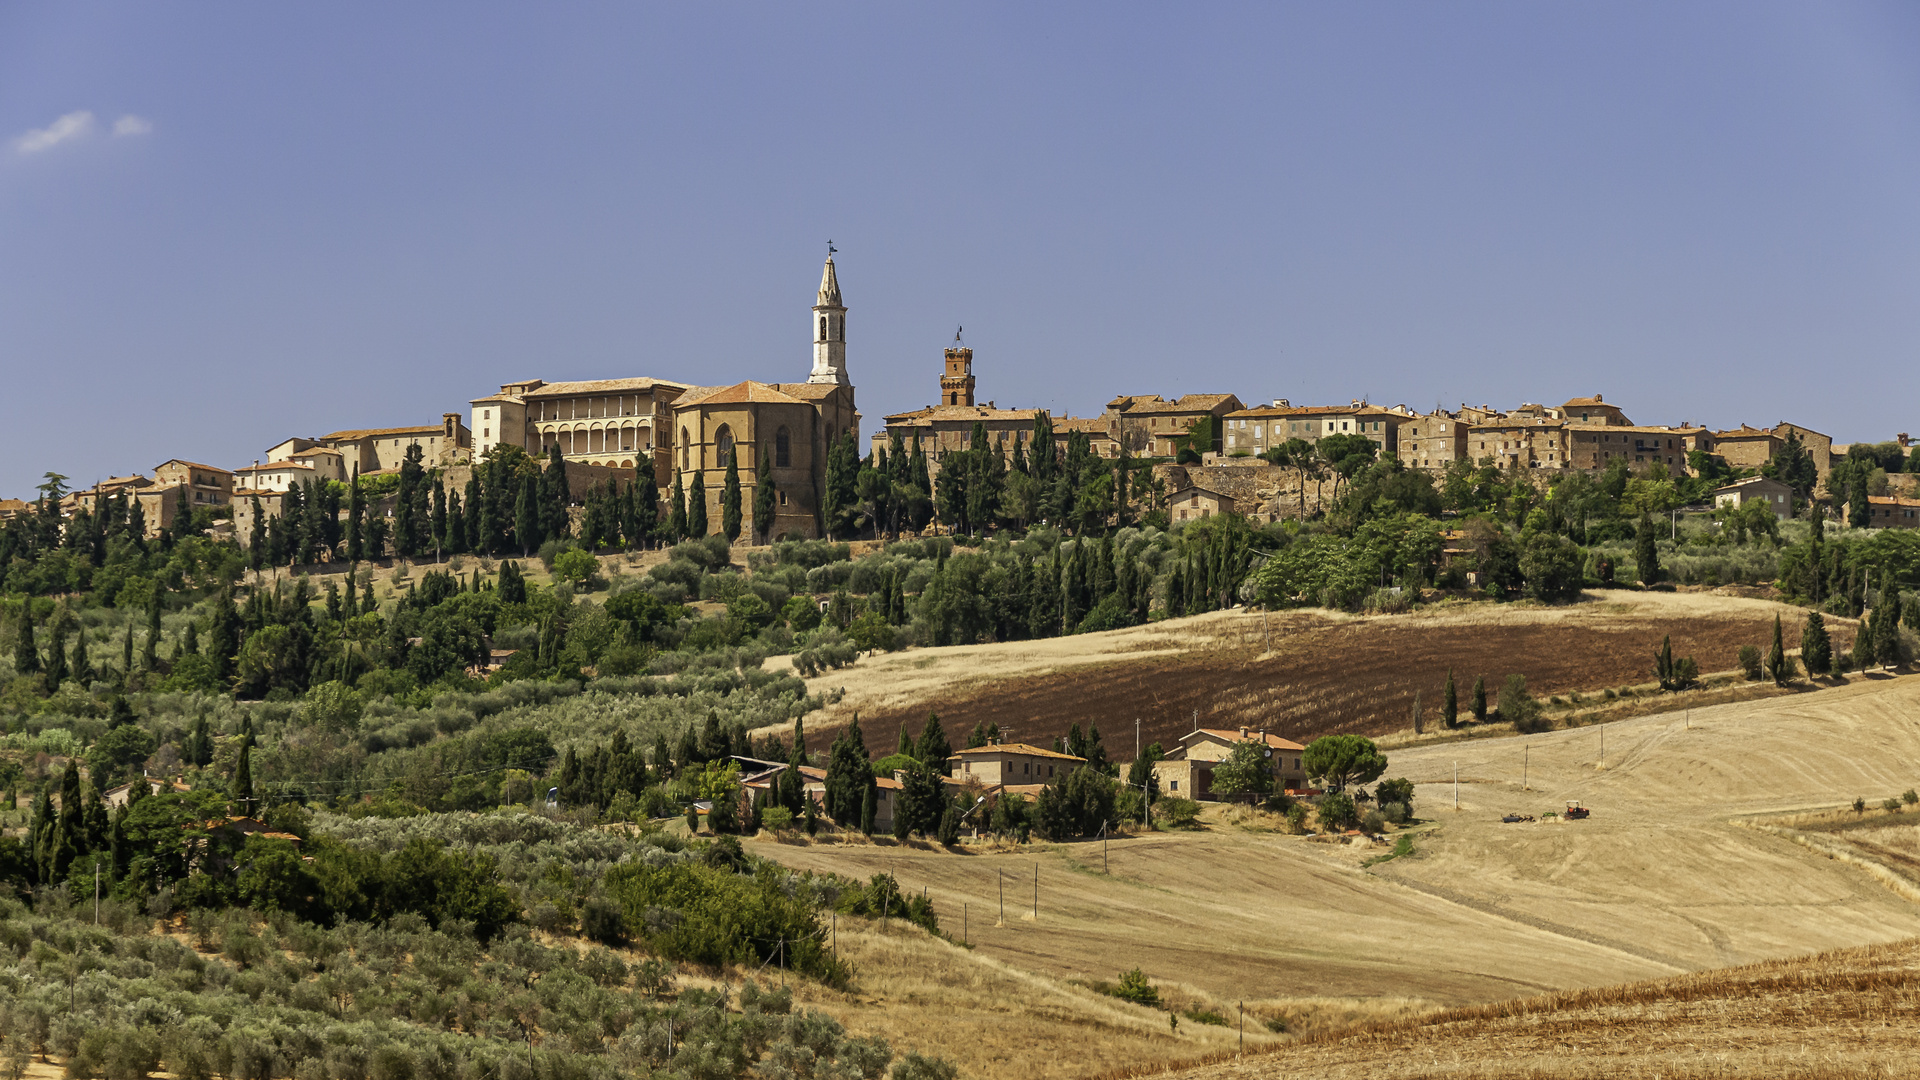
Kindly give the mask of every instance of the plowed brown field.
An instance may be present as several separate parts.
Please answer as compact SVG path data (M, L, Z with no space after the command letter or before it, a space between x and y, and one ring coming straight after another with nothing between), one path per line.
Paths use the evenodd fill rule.
M1326 612L1221 613L1109 634L1040 642L917 650L863 660L854 668L814 679L820 688L846 686L847 697L824 724L810 724L819 750L857 709L870 747L887 742L903 722L916 731L933 710L954 740L978 723L996 723L1016 739L1045 745L1073 724L1100 726L1114 757L1130 758L1136 718L1144 741L1167 745L1194 726L1263 728L1299 741L1330 733L1385 734L1407 728L1416 692L1428 721L1436 725L1447 671L1455 672L1463 714L1474 678L1484 675L1492 698L1508 674L1523 674L1536 697L1592 692L1650 681L1654 649L1670 633L1675 656L1693 656L1705 672L1732 670L1741 645L1767 646L1776 613L1783 615L1787 647L1796 648L1804 611L1781 604L1720 595L1611 592L1565 607L1477 604L1426 609L1412 614L1361 618ZM1828 620L1838 648L1852 640L1850 621Z

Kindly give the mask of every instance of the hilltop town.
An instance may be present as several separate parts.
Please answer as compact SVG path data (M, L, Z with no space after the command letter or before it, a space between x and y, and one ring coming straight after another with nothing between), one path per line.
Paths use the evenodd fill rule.
M1261 523L1322 513L1325 483L1355 451L1437 478L1472 468L1523 472L1544 488L1562 475L1626 468L1638 474L1713 480L1704 490L1716 504L1765 499L1790 518L1816 500L1832 505L1860 501L1873 527L1920 527L1920 451L1905 434L1849 446L1803 424L1638 424L1600 393L1554 405L1470 406L1426 412L1353 400L1343 405L1248 404L1234 393L1115 395L1097 417L1050 416L1046 410L978 404L971 348L944 349L938 376L939 404L887 416L870 437L866 468L910 455L919 465L894 469L928 507L919 520L951 530L971 523L937 491L944 461L952 453L991 448L1004 472L1045 440L1052 455L1076 452L1152 478L1137 487L1140 511L1163 510L1170 522L1230 512ZM668 492L711 533L724 532L729 497L752 539L850 536L848 505L857 499L860 418L847 359L846 307L831 255L816 294L812 366L803 381L705 386L655 377L510 382L427 425L288 437L236 469L178 459L69 491L62 476L43 489L65 517L117 498L138 509L148 537L186 522L249 547L265 519L314 502L330 485L363 484L375 515L393 517L396 487L409 459L433 475L437 514L458 510L476 464L511 452L563 463L570 500L578 504L592 487L617 495L644 481L655 505L642 513L661 524L673 516ZM1835 462L1866 461L1861 491L1828 486ZM0 500L0 520L29 511L26 499ZM898 535L900 522L869 517L865 529ZM685 505L687 489L704 494L704 514ZM345 557L345 551L321 550L321 562Z

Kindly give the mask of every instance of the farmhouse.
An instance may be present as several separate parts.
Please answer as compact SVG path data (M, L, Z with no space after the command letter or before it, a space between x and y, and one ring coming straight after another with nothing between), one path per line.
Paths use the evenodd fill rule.
M976 779L983 785L1011 785L1044 784L1066 775L1085 762L1083 758L1026 744L993 742L983 746L960 750L948 758L951 774L957 779Z
M1276 788L1297 790L1306 787L1302 745L1265 732L1241 727L1236 730L1199 728L1180 738L1180 744L1154 765L1154 776L1164 794L1199 800L1214 800L1220 798L1213 791L1212 774L1216 766L1227 759L1239 743L1251 742L1261 749L1269 764Z
M1217 514L1233 513L1236 501L1230 496L1195 486L1190 486L1174 493L1167 498L1171 520L1176 521L1205 518Z
M1920 527L1920 500L1893 496L1868 496L1868 528L1911 528Z
M1718 488L1713 493L1715 508L1738 507L1750 501L1763 501L1769 504L1777 516L1790 519L1793 515L1793 494L1788 486L1778 481L1765 477L1749 477Z

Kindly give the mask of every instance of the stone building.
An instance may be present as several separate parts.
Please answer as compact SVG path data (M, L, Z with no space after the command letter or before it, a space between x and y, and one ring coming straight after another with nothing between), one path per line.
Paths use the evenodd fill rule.
M1400 428L1415 417L1402 406L1391 409L1372 406L1360 400L1345 406L1292 406L1284 398L1269 406L1235 410L1223 416L1221 452L1230 455L1259 455L1296 437L1310 444L1333 434L1360 434L1377 443L1382 458L1396 454Z
M268 450L268 462L287 461L316 447L336 450L341 456L340 468L348 477L356 470L362 474L397 468L404 460L409 444L420 443L426 466L449 465L465 459L472 445L469 431L457 413L445 413L440 425L338 431L312 439L288 439Z
M1728 464L1740 468L1758 468L1766 464L1784 446L1789 434L1797 435L1814 463L1819 481L1823 482L1832 468L1832 437L1802 426L1783 421L1770 429L1759 429L1743 423L1737 428L1712 433L1713 448Z
M1169 495L1166 502L1171 522L1203 519L1218 514L1226 514L1235 512L1236 502L1231 496L1196 486L1188 486Z
M702 475L707 497L709 530L718 533L722 527L721 505L727 463L737 457L742 493L742 536L777 537L790 534L810 538L822 535L821 503L828 453L834 443L851 432L857 441L860 421L845 354L846 310L831 255L826 261L813 310L813 365L806 382L775 384L746 381L729 386L688 389L674 401L669 432L672 466L689 486L695 471ZM756 469L763 454L768 458L777 494L775 521L768 527L751 522Z
M236 471L235 476L240 490L247 492L269 491L284 492L294 486L304 486L320 478L314 466L300 461L285 460L248 466Z
M171 459L154 468L155 486L166 487L186 486L191 494L193 506L222 506L230 504L235 484L234 474L226 469L178 459Z
M1267 733L1242 727L1237 730L1199 728L1181 737L1180 744L1153 765L1153 773L1162 792L1166 795L1198 800L1219 800L1222 796L1213 789L1213 770L1230 757L1235 747L1242 743L1251 743L1259 750L1268 766L1273 788L1277 790L1304 790L1308 781L1303 766L1304 745Z
M1396 453L1402 464L1409 468L1443 471L1457 461L1473 461L1468 449L1469 438L1473 425L1456 414L1441 410L1430 414L1414 416L1403 422L1398 433Z
M1123 395L1110 400L1103 415L1110 437L1136 456L1173 457L1176 451L1175 443L1185 435L1195 422L1203 418L1220 419L1245 407L1233 394L1187 394L1169 402L1156 395ZM1214 423L1211 446L1198 448L1201 452L1222 450L1224 424Z
M518 445L534 456L546 456L555 445L566 460L629 469L651 457L658 485L671 480L671 413L674 402L690 388L684 383L642 377L548 383L535 379L502 385L499 392L470 402L475 455L483 455L496 444Z
M1688 452L1695 450L1713 450L1714 434L1704 427L1660 427L1568 424L1571 468L1591 471L1603 471L1622 458L1633 465L1665 464L1673 475L1690 475Z
M1500 469L1516 466L1526 469L1568 469L1571 464L1571 436L1566 421L1550 416L1543 410L1535 412L1517 410L1511 414L1474 423L1467 441L1470 457L1477 462L1489 459Z
M1632 427L1631 422L1617 406L1605 402L1602 395L1596 394L1591 397L1570 399L1558 409L1558 417L1579 425L1615 426Z
M1920 499L1889 496L1868 496L1868 528L1920 528Z
M929 460L929 475L938 475L940 458L948 452L971 449L974 425L983 426L990 446L1003 447L1010 460L1016 448L1031 451L1035 420L1047 410L1033 409L1000 409L992 400L981 406L974 401L975 379L972 370L973 350L962 347L944 350L940 404L883 417L884 428L870 437L870 448L890 447L894 436L899 435L904 449L911 450L916 441ZM1120 451L1104 418L1050 417L1057 450L1064 455L1069 438L1076 432L1087 436L1093 455L1115 459Z
M1084 758L1027 744L990 742L986 745L958 750L948 758L951 774L955 779L976 781L985 786L1045 784L1063 778L1085 762Z
M1769 478L1756 476L1739 480L1716 489L1713 493L1714 507L1718 508L1737 507L1753 501L1765 502L1779 518L1790 519L1794 513L1793 493L1787 485Z

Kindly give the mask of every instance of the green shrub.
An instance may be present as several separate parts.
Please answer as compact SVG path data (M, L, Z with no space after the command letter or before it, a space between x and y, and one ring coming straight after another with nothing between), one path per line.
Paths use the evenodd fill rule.
M1158 991L1138 967L1120 975L1119 985L1111 991L1111 996L1147 1007L1157 1007L1160 1002Z
M1320 825L1323 831L1340 831L1354 827L1358 819L1356 805L1351 797L1340 793L1333 793L1321 797L1317 807Z
M657 866L624 863L607 872L605 882L606 893L620 905L628 931L660 956L715 966L730 963L759 965L778 957L789 967L834 986L845 984L850 970L821 945L820 925L813 909L782 891L777 874L770 869L751 879L708 866L680 863Z
M1197 1023L1213 1026L1228 1026L1229 1022L1227 1017L1215 1011L1197 1006L1182 1013L1185 1018Z
M1165 796L1154 804L1155 821L1166 828L1189 829L1198 827L1199 803L1193 800L1175 796Z
M1742 645L1738 654L1738 666L1748 681L1757 681L1762 678L1763 668L1761 651L1756 645Z

